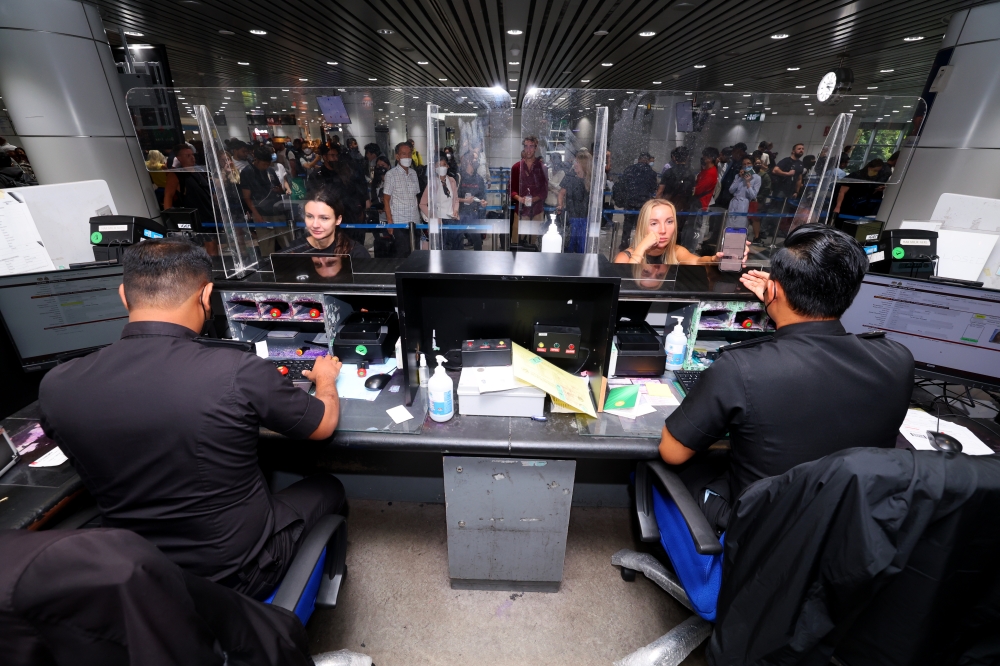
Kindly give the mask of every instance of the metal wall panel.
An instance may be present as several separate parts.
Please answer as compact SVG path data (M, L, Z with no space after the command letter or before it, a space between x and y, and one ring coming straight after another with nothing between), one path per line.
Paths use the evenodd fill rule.
M43 30L93 39L93 34L88 21L83 3L64 0L1 0L0 5L0 28L15 28L23 30Z

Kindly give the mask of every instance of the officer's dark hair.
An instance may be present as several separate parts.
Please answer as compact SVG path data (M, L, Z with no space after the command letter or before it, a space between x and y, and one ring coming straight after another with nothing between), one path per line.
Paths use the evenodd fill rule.
M772 258L770 278L782 286L790 306L798 314L810 317L839 318L849 307L859 290L868 266L868 259L861 245L851 236L832 227L816 223L800 226L787 236L783 247Z
M146 307L173 308L180 305L205 284L211 281L212 263L204 248L182 238L148 240L134 245L125 251L122 261L125 297L129 308Z

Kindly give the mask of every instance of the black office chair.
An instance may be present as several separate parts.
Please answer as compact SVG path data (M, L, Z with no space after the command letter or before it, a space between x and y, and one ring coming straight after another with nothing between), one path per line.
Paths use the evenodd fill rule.
M836 453L748 487L735 503L726 534L715 623L694 614L663 637L616 662L616 666L677 665L708 637L710 662L715 666L751 664L930 665L1000 663L1000 476L1000 457L859 448ZM652 502L652 487L674 501L690 532L695 549L709 555L720 543L682 481L661 462L641 464L636 476L636 500L642 541L660 540ZM651 555L622 549L611 558L627 581L640 571L690 610L693 606L676 573Z
M321 518L305 537L283 579L264 603L272 604L294 612L305 626L317 606L323 608L335 608L346 571L347 525L342 515L328 515ZM65 519L52 529L58 530L68 530L100 527L100 511L95 505L80 510Z

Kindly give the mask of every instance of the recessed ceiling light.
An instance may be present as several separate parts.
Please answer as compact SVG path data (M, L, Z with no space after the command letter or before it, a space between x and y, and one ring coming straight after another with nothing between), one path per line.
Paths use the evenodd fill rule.
M743 97L751 97L751 94L743 94Z
M785 39L789 37L789 35L785 33L775 33L777 34L773 34L769 37L772 39L778 40Z
M789 67L788 66L787 71L799 71L800 69L800 67Z
M250 33L256 35L265 35L268 33L264 30L256 29L253 29L249 30Z
M860 97L858 99L862 100L866 100L869 98L867 97Z
M663 83L660 81L653 81L652 83L655 85L659 85Z
M699 65L694 65L694 68L697 69L702 69L707 67L706 65L702 64L697 64Z
M379 28L376 32L381 35L389 35L394 34L394 31L390 29L384 28L380 29Z
M903 108L913 108L909 105L904 105Z
M768 107L765 107L764 110L769 110L772 108Z
M909 36L911 37L906 37L902 40L905 42L914 42L923 40L925 38L922 36Z
M139 37L145 36L144 35L144 34L140 32L134 31L129 31L127 30L123 33L128 36Z
M511 29L507 31L507 34L512 35L520 35L524 33L520 30L518 29Z
M218 33L222 35L232 35L236 34L232 31L228 30L219 30Z
M650 37L655 36L656 33L652 31L644 31L639 33L640 38L641 37Z
M177 99L180 100L184 100L187 98L178 96Z
M881 68L880 73L890 73L894 72L894 69L882 69Z
M298 80L304 82L309 80L306 78L299 78Z
M516 78L510 78L509 81L514 82L518 81L517 80Z
M686 95L691 95L694 93L688 92L683 93Z
M601 63L601 66L605 67L609 67L613 66L613 63L607 62L605 63Z
M515 92L516 94L517 90L518 89L509 89L509 92Z
M892 113L899 113L899 111L897 110L893 110Z
M803 105L808 106L812 106L812 104L810 103L806 103Z
M879 88L876 86L868 86L867 89L870 90L875 90Z
M591 81L588 79L581 79L581 83L588 83Z
M417 64L420 65L427 65L430 63L427 61L418 61Z
M251 63L247 62L238 61L237 63L238 65L247 66Z
M803 89L807 86L801 85L796 85L795 88L798 89Z
M727 87L731 87L735 84L729 83L724 83L723 85Z
M598 30L593 33L596 36L605 36L609 33L608 32L607 30Z
M327 61L326 64L329 65L338 65L338 62L336 61Z
M444 82L448 80L447 78L440 78L438 79L440 82Z
M276 99L278 98L276 96L272 96L269 98L273 100Z

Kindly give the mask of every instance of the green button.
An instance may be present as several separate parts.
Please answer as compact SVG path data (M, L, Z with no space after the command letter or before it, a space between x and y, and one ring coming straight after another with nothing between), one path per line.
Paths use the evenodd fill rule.
M362 345L358 345L355 349L356 353L360 355L364 355L368 352L366 346Z
M898 259L902 259L905 255L905 250L901 247L895 247L892 251L893 258Z
M103 238L102 232L96 231L91 234L90 238L92 243L96 244L101 242Z

